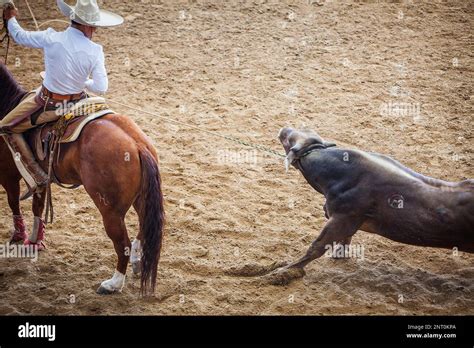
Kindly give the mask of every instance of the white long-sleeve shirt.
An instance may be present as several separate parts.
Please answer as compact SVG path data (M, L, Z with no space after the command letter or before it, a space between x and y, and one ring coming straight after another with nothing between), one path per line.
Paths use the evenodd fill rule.
M44 86L52 92L63 95L68 95L80 93L86 88L93 93L104 94L108 88L108 81L103 50L102 46L90 40L80 31L72 27L62 32L57 32L50 28L44 31L29 32L22 29L15 18L8 20L8 29L12 38L17 43L24 46L43 49L45 57L45 78L43 82Z

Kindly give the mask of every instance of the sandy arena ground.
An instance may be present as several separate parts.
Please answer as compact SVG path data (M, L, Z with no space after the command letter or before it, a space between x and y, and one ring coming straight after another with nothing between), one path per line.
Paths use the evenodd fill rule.
M425 175L455 181L473 177L473 1L388 1L233 1L135 1L107 0L106 7L125 16L127 23L119 28L100 30L95 40L104 45L110 78L109 97L189 124L256 143L283 152L275 136L284 125L307 126L341 145L387 154ZM287 314L292 315L373 314L474 314L474 255L443 250L407 246L362 232L356 234L352 243L365 246L365 259L334 260L325 256L307 266L307 276L286 286L266 285L258 278L233 275L232 270L252 271L263 265L299 258L324 226L323 197L312 189L295 169L286 174L281 159L111 103L114 110L130 116L153 140L159 152L168 221L156 299L139 299L139 280L129 275L122 295L98 296L94 290L114 273L116 255L102 225L99 213L84 190L69 191L54 187L56 222L47 228L47 249L36 263L14 259L0 259L0 314L137 314L152 315ZM10 69L26 88L39 86L43 52L14 45L10 52ZM30 1L39 23L62 18L53 0ZM0 240L7 243L11 227L11 215L4 190L0 190ZM35 26L23 0L17 0L21 24L32 31ZM127 218L131 238L139 228L135 212ZM396 115L395 102L404 102L408 115ZM31 228L30 201L21 203ZM64 29L66 24L52 23L56 29Z

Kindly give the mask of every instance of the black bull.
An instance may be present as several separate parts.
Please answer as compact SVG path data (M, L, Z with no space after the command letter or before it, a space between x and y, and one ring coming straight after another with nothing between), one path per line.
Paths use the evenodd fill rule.
M309 262L324 255L329 246L337 244L339 248L347 249L353 235L359 230L377 234L395 241L411 245L455 249L474 254L474 180L467 180L455 183L427 177L413 171L387 156L355 150L339 148L322 140L316 133L306 130L295 130L291 128L284 128L280 131L279 138L287 154L287 161L300 171L311 186L326 197L324 209L328 220L321 233L301 259L270 274L270 282L276 284L285 284L293 279L304 275L303 269Z

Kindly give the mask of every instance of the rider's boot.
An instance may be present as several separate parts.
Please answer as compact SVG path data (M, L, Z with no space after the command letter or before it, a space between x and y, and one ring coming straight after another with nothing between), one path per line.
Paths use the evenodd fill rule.
M14 161L20 173L28 185L29 191L21 197L22 201L35 193L42 193L44 190L48 182L48 176L36 161L32 152L23 135L14 133L15 134L3 134L2 136L5 140L9 148L13 155Z

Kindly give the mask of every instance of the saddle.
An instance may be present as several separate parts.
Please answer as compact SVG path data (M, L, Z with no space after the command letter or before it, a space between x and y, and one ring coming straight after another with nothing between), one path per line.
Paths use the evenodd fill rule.
M32 150L36 157L40 161L44 161L50 152L51 142L53 141L59 144L72 143L78 140L85 126L92 121L109 114L116 113L110 109L106 103L105 99L100 97L90 97L77 102L72 108L65 113L56 121L43 124L35 128L32 132Z

